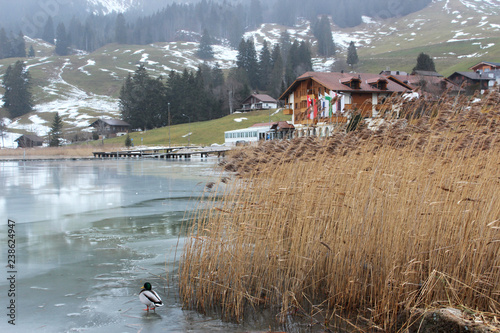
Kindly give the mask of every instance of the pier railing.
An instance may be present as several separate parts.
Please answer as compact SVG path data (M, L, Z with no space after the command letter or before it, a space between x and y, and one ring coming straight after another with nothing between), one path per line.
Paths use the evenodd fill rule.
M154 147L129 150L107 151L108 152L100 151L93 152L94 158L154 158L177 159L189 159L193 156L198 155L202 158L207 158L210 154L219 157L223 157L227 151L232 148L226 147L198 147L189 146L185 147Z

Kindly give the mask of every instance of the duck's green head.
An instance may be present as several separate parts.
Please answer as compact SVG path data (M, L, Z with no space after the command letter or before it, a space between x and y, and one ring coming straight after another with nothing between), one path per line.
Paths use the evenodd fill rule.
M150 290L152 289L152 285L148 282L146 282L142 288L147 289L145 290Z

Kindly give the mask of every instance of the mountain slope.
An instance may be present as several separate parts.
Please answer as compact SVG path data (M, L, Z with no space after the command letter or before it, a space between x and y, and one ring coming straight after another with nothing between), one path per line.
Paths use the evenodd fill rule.
M423 10L398 19L394 18L382 21L375 21L361 26L359 30L350 32L358 36L358 43L364 46L359 50L360 58L367 61L365 65L367 69L374 70L373 65L386 65L400 70L411 70L418 53L423 52L427 53L434 57L438 70L444 74L451 74L453 66L463 63L465 65L459 67L466 70L470 63L475 63L479 59L488 59L492 61L498 58L500 52L498 40L500 29L500 3L496 1L468 0L435 0L432 4ZM393 67L396 59L401 59L400 68Z
M34 80L35 112L8 123L10 142L22 133L33 133L46 136L56 110L63 117L66 131L87 131L91 121L98 117L119 117L117 97L124 78L135 70L142 61L153 76L166 75L172 70L181 71L184 67L194 69L203 62L195 56L198 43L188 42L156 43L149 45L122 45L110 44L90 54L81 53L67 57L53 57L53 46L26 37L27 45L33 45L38 54L36 58L27 59L27 65ZM424 52L432 56L440 73L448 75L458 70L465 70L481 60L500 62L500 5L498 1L450 0L435 0L429 7L404 17L379 20L365 18L363 25L350 29L333 28L333 37L340 49L336 58L313 58L315 71L327 71L345 61L345 49L351 40L356 42L360 62L354 70L361 72L379 72L389 67L394 70L411 71L420 52ZM304 20L295 27L287 27L275 24L264 24L258 29L246 33L244 38L253 38L259 52L264 39L271 45L279 41L281 31L288 30L292 38L310 42L314 49L316 43L308 21ZM237 51L227 46L214 46L215 58L210 64L217 62L224 69L235 66ZM0 76L8 66L17 59L0 59ZM6 115L5 110L0 115Z
M102 14L106 15L113 12L122 13L128 10L132 9L140 4L141 0L87 0L87 2L91 11L97 14Z

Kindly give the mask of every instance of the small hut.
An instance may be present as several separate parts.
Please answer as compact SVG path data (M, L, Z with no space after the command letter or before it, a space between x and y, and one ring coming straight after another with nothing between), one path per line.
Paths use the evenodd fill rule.
M14 141L18 143L18 148L23 148L38 147L43 145L44 139L35 135L32 135L26 134L19 137L19 138Z

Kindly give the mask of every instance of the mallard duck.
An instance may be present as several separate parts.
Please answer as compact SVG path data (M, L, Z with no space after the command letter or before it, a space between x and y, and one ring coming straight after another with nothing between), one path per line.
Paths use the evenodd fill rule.
M140 291L139 296L140 301L147 306L147 308L143 310L149 312L150 307L154 312L156 307L163 306L162 300L156 292L152 290L152 285L148 282L146 282L143 287L141 287L142 290Z

